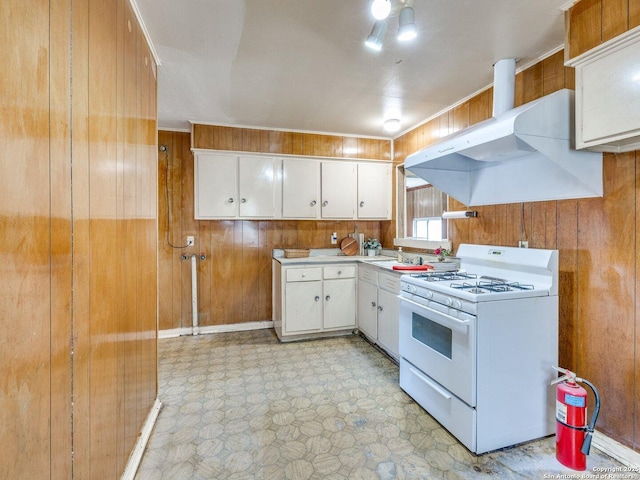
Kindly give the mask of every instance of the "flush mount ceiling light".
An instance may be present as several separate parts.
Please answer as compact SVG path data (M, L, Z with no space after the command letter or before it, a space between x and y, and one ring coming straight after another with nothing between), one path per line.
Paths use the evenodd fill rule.
M376 20L382 20L386 19L389 15L391 11L391 0L373 0L371 7L371 12Z
M384 37L387 27L388 17L398 16L399 25L397 37L399 41L407 41L416 38L417 34L417 29L415 23L415 14L412 6L414 0L373 0L371 7L371 11L373 15L377 20L373 28L371 33L365 42L368 47L379 52L382 48Z
M400 130L401 126L400 120L395 118L391 119L388 119L384 122L383 127L385 131L392 133L394 133Z

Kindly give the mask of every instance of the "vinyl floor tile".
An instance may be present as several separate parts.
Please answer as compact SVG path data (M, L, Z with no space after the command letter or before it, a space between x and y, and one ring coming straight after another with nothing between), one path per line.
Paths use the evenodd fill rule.
M212 479L235 480L303 480L307 479L338 480L385 480L498 478L502 479L543 478L595 478L594 468L621 465L592 447L587 472L572 472L555 461L553 436L478 456L471 453L398 387L398 366L363 339L355 335L281 344L272 330L251 331L161 339L159 343L159 397L163 405L136 476L136 480L189 480Z

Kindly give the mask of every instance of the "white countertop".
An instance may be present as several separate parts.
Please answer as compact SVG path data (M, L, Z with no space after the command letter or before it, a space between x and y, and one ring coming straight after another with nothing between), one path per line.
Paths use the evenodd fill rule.
M358 255L348 256L339 254L339 250L326 249L326 250L312 251L309 257L297 258L284 258L282 250L274 250L273 258L284 266L295 265L303 266L304 265L331 264L354 263L363 263L378 267L378 268L398 274L409 273L405 271L393 270L393 265L400 265L395 257L382 255L372 256L362 256Z

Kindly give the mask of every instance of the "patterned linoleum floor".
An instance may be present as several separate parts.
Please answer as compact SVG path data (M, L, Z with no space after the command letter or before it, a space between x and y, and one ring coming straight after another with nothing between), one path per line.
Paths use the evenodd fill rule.
M135 480L254 479L365 479L380 480L403 479L463 479L489 477L504 479L537 478L563 478L557 474L578 474L575 478L591 478L564 468L555 461L553 437L479 456L471 454L398 387L398 366L357 335L281 344L272 330L252 331L159 340L159 396L163 405ZM620 467L618 463L592 448L586 474L596 475L595 467Z

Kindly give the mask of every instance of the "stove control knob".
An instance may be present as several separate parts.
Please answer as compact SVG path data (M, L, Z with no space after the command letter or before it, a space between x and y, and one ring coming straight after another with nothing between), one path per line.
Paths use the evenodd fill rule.
M406 287L406 291L410 293L416 293L417 291L416 287L412 285L407 285Z
M429 290L426 292L426 296L428 299L432 299L433 297L433 292Z
M445 301L445 302L447 306L451 306L453 302L452 299L447 297Z
M454 300L453 303L453 307L457 309L461 309L462 307L462 302L459 300Z

